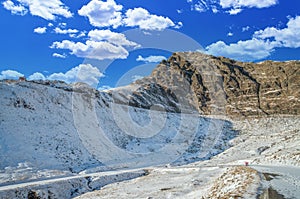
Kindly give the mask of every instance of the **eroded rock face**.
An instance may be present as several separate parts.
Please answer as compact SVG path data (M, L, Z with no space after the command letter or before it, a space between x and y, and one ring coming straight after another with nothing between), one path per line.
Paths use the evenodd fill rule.
M198 112L202 114L208 114L238 116L256 116L274 114L300 114L300 61L277 62L267 61L259 63L246 63L236 61L222 57L216 57L196 52L186 52L184 53L175 53L167 60L162 61L154 70L150 76L137 81L129 86L117 89L110 93L117 103L126 104L139 107L150 108L156 104L161 104L167 111L178 112Z

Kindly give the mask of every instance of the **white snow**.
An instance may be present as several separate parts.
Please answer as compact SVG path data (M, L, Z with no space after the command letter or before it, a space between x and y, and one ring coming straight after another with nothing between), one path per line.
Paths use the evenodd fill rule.
M199 116L195 114L183 114L137 108L114 104L108 92L99 92L90 88L83 84L68 85L61 82L10 82L0 81L0 102L1 106L0 121L0 198L26 198L31 190L41 197L57 197L70 198L86 192L101 188L101 190L85 194L80 198L207 198L211 192L237 194L243 198L256 198L260 190L270 186L287 197L297 197L300 181L299 177L300 155L300 118L296 116L279 115L262 118L244 118L234 120L221 116ZM264 172L279 174L277 178L267 182L262 178L257 178ZM250 167L239 167L247 161L257 171L241 172ZM145 172L141 168L147 170L148 175L141 177ZM123 169L119 171L107 171L113 169ZM253 180L246 183L250 175ZM225 186L218 187L219 182Z
M197 162L177 167L165 168L157 168L150 171L150 175L128 181L123 182L106 186L99 191L97 191L85 194L77 198L88 198L92 199L101 198L200 198L218 198L216 197L228 198L221 194L230 193L234 196L247 199L252 198L257 198L257 194L262 194L263 190L271 187L279 193L287 198L299 198L299 194L300 178L299 157L289 154L299 153L300 139L300 118L296 116L278 116L258 119L254 118L232 121L235 129L241 130L241 134L230 142L234 145L222 153L213 157L209 160ZM280 175L268 182L262 178L264 172ZM248 172L244 172L244 168L250 168L256 169L249 173L253 178L252 182L247 181L249 178ZM274 157L270 155L277 152L281 154L283 158ZM241 166L246 162L250 162L250 167ZM246 187L246 190L241 193L241 187ZM211 196L212 192L217 195ZM237 172L230 172L233 170ZM256 175L255 170L258 172Z
M75 176L81 173L97 172L114 169L137 168L169 164L174 164L178 165L210 158L210 157L223 151L229 147L228 141L236 135L230 122L224 120L200 117L194 114L169 113L155 109L146 110L113 103L108 93L95 91L84 84L67 85L61 82L34 82L0 81L0 102L1 106L0 119L0 155L1 159L0 166L0 186L31 182L56 178ZM76 186L85 186L85 181L75 182Z

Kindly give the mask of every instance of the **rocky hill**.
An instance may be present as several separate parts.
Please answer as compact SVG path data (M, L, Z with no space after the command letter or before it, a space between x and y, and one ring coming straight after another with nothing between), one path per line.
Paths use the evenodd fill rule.
M216 57L196 52L186 52L184 53L175 53L167 60L162 61L154 70L150 76L137 81L131 85L126 87L116 89L110 92L116 103L128 104L133 106L145 108L150 108L154 105L160 104L169 111L180 112L191 112L196 111L206 115L250 116L257 116L275 114L300 114L300 62L296 61L278 62L266 61L259 63L247 63L235 61L224 57Z

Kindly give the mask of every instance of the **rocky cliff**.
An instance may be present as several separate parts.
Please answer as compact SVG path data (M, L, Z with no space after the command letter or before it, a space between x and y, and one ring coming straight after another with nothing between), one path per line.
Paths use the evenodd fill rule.
M150 76L137 81L131 85L126 87L115 89L108 93L113 97L115 102L149 109L155 105L162 105L167 111L178 112L199 112L206 115L257 116L275 114L300 114L300 61L294 61L280 62L266 61L259 63L240 62L223 57L216 57L196 52L185 52L183 53L175 53L167 60L162 61L154 70Z

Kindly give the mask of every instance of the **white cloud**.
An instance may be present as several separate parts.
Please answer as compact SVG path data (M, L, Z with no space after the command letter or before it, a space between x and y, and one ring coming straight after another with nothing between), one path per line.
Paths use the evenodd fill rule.
M10 10L12 14L22 15L22 16L26 14L27 14L28 10L22 5L21 4L17 5L13 4L15 3L10 0L6 0L8 1L5 1L2 3L5 9L9 10L9 12Z
M99 42L102 41L106 41L112 44L119 46L126 46L139 47L139 45L137 43L127 40L126 36L124 34L120 33L113 32L109 30L91 30L88 34L89 38L93 41Z
M242 32L244 32L249 31L250 27L251 26L245 26L247 27L242 27Z
M163 56L152 56L154 55L146 57L142 57L140 54L137 59L136 60L136 61L140 61L150 63L157 63L163 61L161 60L166 60L167 58Z
M34 73L27 78L29 80L45 80L46 78L42 73L36 72Z
M144 76L139 75L135 75L130 78L132 78L132 82L133 80L134 82L140 79L144 78Z
M53 80L59 80L64 81L68 83L79 82L83 82L88 84L94 87L98 86L99 78L104 77L104 74L100 72L98 68L93 66L90 64L79 64L81 65L75 67L71 69L65 73L54 73L46 77L46 76L41 73L37 72L34 73L28 77L28 80L46 80L44 79ZM2 71L0 75L0 79L18 79L19 77L23 77L24 75L16 71L10 70L5 70L7 71Z
M34 32L39 34L43 34L46 33L47 27L38 27L34 29Z
M122 15L121 11L123 7L122 5L117 5L115 1L113 0L107 0L106 2L98 0L91 0L88 4L83 6L78 12L79 15L83 16L88 18L91 24L92 25L96 27L107 27L111 26L115 28L116 28L122 24Z
M187 0L187 3L191 4L191 9L192 11L205 12L210 10L214 13L218 13L222 8L225 13L229 13L231 15L235 15L243 11L243 9L248 8L267 8L273 6L277 4L279 0L199 0L195 1L191 0Z
M94 59L100 60L109 59L126 59L129 53L124 47L120 46L116 46L108 42L102 41L104 42L98 42L90 40L89 40L84 43L78 42L76 43L72 41L66 40L61 41L63 42L54 42L51 47L51 48L62 49L66 49L70 50L72 55L73 54L78 57Z
M201 12L206 12L208 10L208 6L206 2L203 0L199 1L197 2L199 3L194 4L192 8L193 9L196 11Z
M278 29L274 27L267 27L266 29L254 32L254 36L255 38L264 39L273 39L278 43L278 47L280 47L299 48L300 46L300 16L296 16L295 18L290 18L287 24L287 27L283 29Z
M265 8L273 6L277 4L278 2L278 0L220 0L220 4L222 7L223 8L239 8L246 7L250 8L254 7L259 8Z
M59 42L58 41L54 42L50 48L62 49L66 49L70 50L72 55L73 54L78 57L95 59L99 60L110 59L126 59L129 53L125 47L131 47L136 48L140 46L134 42L127 40L124 34L112 32L109 30L93 30L88 33L89 38L85 43L79 42L76 43L72 41L66 40Z
M61 23L59 23L58 26L62 28L66 28L67 24L68 23L63 22Z
M91 0L88 4L83 6L78 12L79 15L86 17L89 19L90 24L96 27L110 27L117 28L120 26L134 27L138 27L144 30L163 30L170 27L181 28L180 24L175 24L172 20L167 17L160 16L148 13L150 12L145 9L140 7L132 9L127 10L123 16L122 12L123 6L116 3L115 0L109 0L105 1L97 0ZM179 14L182 10L178 10Z
M16 71L12 70L4 70L6 71L2 71L0 75L0 80L7 79L18 79L19 77L23 77L24 75Z
M61 23L57 26L60 26L53 29L54 33L59 34L67 34L70 36L68 37L74 38L78 38L86 36L86 31L80 31L76 29L63 29L66 27L66 23Z
M183 23L182 22L178 22L177 25L174 26L174 28L179 29L183 27Z
M98 90L101 91L112 89L113 87L106 85L104 85L100 87L99 86Z
M55 57L60 58L64 58L62 59L66 58L66 55L65 54L53 53L52 56Z
M211 6L212 12L215 14L219 12L219 11L216 6L212 5L214 6Z
M55 20L57 15L58 16L62 16L68 18L72 17L72 13L68 10L70 9L64 5L60 0L13 0L19 4L17 5L16 6L14 2L10 0L6 0L3 4L5 8L9 10L14 14L22 14L22 15L26 14L28 8L32 16L38 16L47 20Z
M231 15L237 15L239 13L243 11L243 9L239 8L234 8L226 12L229 13Z
M146 10L146 9L138 7L140 8L136 8L127 10L125 14L126 16L123 20L123 21L126 26L133 27L137 26L141 29L146 30L163 30L170 27L174 27L175 25L173 21L167 17L159 16L151 14Z
M72 34L80 32L76 29L62 29L58 27L57 26L54 30L55 33L60 34Z
M80 64L80 65L73 68L65 73L54 73L47 77L47 79L54 80L59 80L64 81L68 83L77 82L83 82L95 87L97 86L99 82L99 78L104 77L104 74L100 72L98 68L95 67L90 64Z
M178 9L176 10L178 14L184 13L183 12L183 10L182 9Z
M268 41L261 40L254 38L253 39L244 41L238 41L237 43L233 43L228 45L223 42L224 41L219 41L210 45L206 48L206 52L213 55L218 56L223 56L239 60L246 61L250 61L255 60L262 59L271 55L271 51L272 53L274 51L275 43Z
M253 36L251 40L241 41L227 45L223 41L219 41L210 45L206 47L206 52L218 56L224 56L229 57L235 59L246 61L251 61L265 58L271 55L272 52L277 48L283 47L290 48L300 48L300 16L296 16L295 18L289 18L289 21L287 23L286 28L280 29L273 27L268 27L263 30L256 31ZM251 27L247 26L242 29L242 31L247 31Z
M202 12L206 12L210 10L215 14L219 12L219 2L216 0L199 0L195 1L191 0L187 0L187 4L188 2L191 6L191 11L196 11L201 13Z
M234 33L230 32L226 35L229 37L233 36L233 34Z
M52 23L48 23L48 27L53 27L54 25Z
M79 32L81 33L76 34L74 33L68 35L72 38L80 38L86 36L86 32L84 31Z

